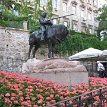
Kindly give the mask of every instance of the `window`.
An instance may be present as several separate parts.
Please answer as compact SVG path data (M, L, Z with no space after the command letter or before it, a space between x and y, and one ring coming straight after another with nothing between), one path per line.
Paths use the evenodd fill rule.
M92 28L89 28L89 33L92 34L93 32Z
M97 22L98 13L94 12L94 21Z
M83 10L81 10L81 17L84 18L85 16L85 11Z
M96 12L94 12L94 16L97 17L98 15L98 13Z
M81 32L84 32L85 34L86 27L85 26L81 26Z
M92 26L90 24L88 28L89 28L89 33L92 34L93 32Z
M45 5L46 4L46 0L40 0L40 5Z
M84 23L82 23L81 30L81 32L85 32L86 30L86 24Z
M52 0L52 5L54 9L57 9L57 0Z
M81 2L84 2L84 0L81 0Z
M88 0L89 5L90 4L90 0Z
M76 21L72 21L74 22L72 24L73 30L77 31L78 30L78 26Z
M95 27L94 30L94 34L98 35L97 34L97 27Z
M72 6L72 14L76 15L76 6Z
M67 3L63 2L63 11L66 12L67 12Z
M68 22L66 21L64 21L64 25L67 27L68 26Z
M34 0L30 0L30 3L34 3Z
M91 20L92 20L92 13L90 12L88 12L88 19Z
M94 1L94 6L97 6L98 3L97 2L99 1L95 0Z
M90 4L93 4L93 0L88 0L89 5Z

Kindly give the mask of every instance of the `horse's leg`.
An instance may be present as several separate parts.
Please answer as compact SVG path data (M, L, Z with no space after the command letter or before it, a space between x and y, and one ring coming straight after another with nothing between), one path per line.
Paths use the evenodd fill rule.
M52 58L52 44L49 40L48 45L48 58Z
M55 44L52 44L52 57L54 58L55 46Z
M28 59L30 59L30 54L33 47L33 45L30 45L28 55Z
M35 45L34 49L32 53L33 53L33 58L35 58L35 54L38 49L40 46L41 45Z

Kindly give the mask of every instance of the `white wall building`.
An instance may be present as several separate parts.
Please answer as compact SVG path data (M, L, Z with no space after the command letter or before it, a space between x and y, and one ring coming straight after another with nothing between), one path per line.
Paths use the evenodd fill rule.
M98 9L100 6L101 8L103 4L107 4L107 0L52 0L53 10L53 15L54 13L53 17L57 17L66 16L61 18L55 19L53 21L54 24L61 23L66 24L64 25L71 27L69 28L78 32L86 32L86 30L90 32L89 33L93 34L97 32L96 31L98 26L98 20L97 22L96 18L98 15ZM40 0L40 6L42 6L46 7L46 3L50 0ZM30 1L33 5L33 0L27 0ZM70 15L68 16L65 15ZM19 1L21 0L17 0ZM74 15L71 15L72 14Z
M52 0L53 2L53 14L55 14L57 16L63 16L71 14L75 14L73 15L61 18L60 21L60 22L65 24L67 25L73 30L80 32L86 32L86 30L87 28L90 33L95 33L97 29L98 25L98 20L97 22L96 18L98 15L98 0ZM55 22L57 22L56 20Z
M107 5L107 0L98 0L98 6L100 9L103 5Z

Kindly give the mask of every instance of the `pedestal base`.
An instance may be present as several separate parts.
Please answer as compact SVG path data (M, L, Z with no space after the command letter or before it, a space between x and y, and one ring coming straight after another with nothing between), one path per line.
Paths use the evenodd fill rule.
M23 75L29 76L35 78L39 78L41 79L50 81L58 83L62 83L67 85L70 86L74 84L84 83L88 83L88 73L85 67L78 62L76 61L70 61L70 62L63 59L55 59L43 60L39 60L33 59L31 60L27 61L29 62L24 63L24 67L22 67L23 72L22 70Z

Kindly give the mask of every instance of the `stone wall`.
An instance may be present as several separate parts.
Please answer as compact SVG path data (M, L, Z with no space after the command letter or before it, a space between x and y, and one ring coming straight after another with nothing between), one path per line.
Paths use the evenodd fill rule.
M16 58L25 60L27 58L28 54L29 42L28 44L29 35L29 31L25 30L27 31L19 29L9 28L0 27L0 57L4 57L2 58L8 57L18 59Z

